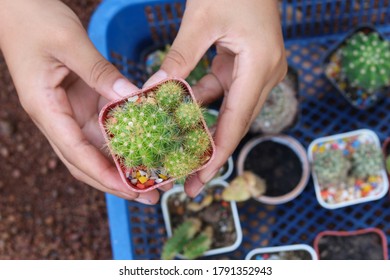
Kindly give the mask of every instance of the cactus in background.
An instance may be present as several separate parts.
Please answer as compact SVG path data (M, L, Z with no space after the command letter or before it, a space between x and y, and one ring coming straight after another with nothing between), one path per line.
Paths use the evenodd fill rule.
M184 87L177 81L167 81L147 95L142 95L131 99L122 105L116 107L111 110L105 123L105 127L109 137L108 145L121 163L127 168L139 168L145 171L143 175L129 176L135 172L127 172L132 184L142 188L144 183L148 181L148 185L153 184L155 180L161 178L166 181L167 176L178 178L187 175L200 166L208 158L205 154L211 147L210 140L201 123L202 111L196 102L190 102ZM168 171L163 174L154 172L153 169ZM137 182L138 177L143 177L141 181Z
M207 226L207 227L186 245L185 244L183 255L188 259L195 259L202 255L205 252L210 249L212 243L213 231L212 227L211 226Z
M371 143L366 143L360 145L352 155L352 172L356 177L361 178L365 178L371 175L376 175L380 172L383 167L383 160L381 151L375 144Z
M250 171L244 171L242 174L234 178L230 183L228 187L223 190L222 195L223 200L240 202L245 201L251 198L257 198L262 195L266 192L266 184L264 180L252 172Z
M386 162L386 168L388 173L390 174L390 154L388 157L387 155Z
M174 258L177 254L181 253L185 246L199 231L201 227L201 221L198 219L188 219L180 225L173 231L173 235L167 240L163 247L161 258L165 260L170 260Z
M210 128L215 125L217 124L218 116L217 114L213 114L210 110L204 110L203 112L203 116L205 120L207 126Z
M352 86L365 88L370 93L371 93L384 86L390 86L390 47L389 42L381 39L378 34L373 32L366 35L362 32L359 32L353 36L346 42L346 46L342 50L342 69Z
M320 185L325 186L337 184L347 181L347 176L351 166L350 162L343 154L342 150L329 149L322 152L316 153L314 159L314 165L313 167L319 183Z

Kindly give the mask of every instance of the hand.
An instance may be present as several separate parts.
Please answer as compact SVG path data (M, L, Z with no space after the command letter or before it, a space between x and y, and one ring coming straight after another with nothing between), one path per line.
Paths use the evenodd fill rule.
M138 89L125 79L114 66L105 60L93 46L77 16L62 2L55 0L36 0L32 1L14 0L0 0L0 44L23 107L50 142L54 150L70 171L76 178L102 191L110 193L126 199L134 199L143 203L152 204L158 201L159 195L157 190L141 194L130 191L122 181L113 163L105 156L104 143L98 124L98 112L108 100L117 99Z
M287 66L278 10L277 1L273 0L248 0L244 1L228 0L188 0L179 32L159 71L151 77L145 85L147 86L169 76L186 78L209 48L214 44L218 52L212 62L211 73L202 78L193 89L197 99L202 104L211 102L223 94L224 97L215 134L216 152L215 157L208 167L191 177L185 184L185 188L188 195L195 196L201 191L203 185L213 178L216 173L234 151L242 138L247 132L252 121L258 114L269 92L276 84L282 80L287 70Z

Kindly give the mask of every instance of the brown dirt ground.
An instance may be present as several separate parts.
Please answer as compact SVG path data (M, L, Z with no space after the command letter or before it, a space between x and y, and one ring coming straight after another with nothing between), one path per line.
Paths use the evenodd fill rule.
M46 140L21 107L3 57L0 54L0 259L112 259L104 194L74 179L59 160ZM90 17L100 0L64 0L68 5L77 13L86 28Z

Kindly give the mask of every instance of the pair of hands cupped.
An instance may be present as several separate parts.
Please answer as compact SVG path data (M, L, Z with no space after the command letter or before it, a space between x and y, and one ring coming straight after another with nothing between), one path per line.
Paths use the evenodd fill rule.
M114 66L104 59L94 47L78 18L66 5L56 0L0 0L0 45L23 107L48 140L55 151L74 177L97 189L123 198L154 205L159 199L158 189L142 194L130 191L122 181L115 166L103 149L104 140L98 125L98 113L105 103L140 90L126 79ZM224 97L214 138L216 145L215 157L208 167L190 177L184 186L188 195L195 196L215 174L233 152L259 111L268 93L285 75L287 68L277 4L275 0L248 0L244 3L234 0L188 0L179 32L159 71L146 82L145 87L168 77L186 78L210 46L215 45L217 52L212 62L211 73L203 77L193 88L197 100L204 105L222 96Z

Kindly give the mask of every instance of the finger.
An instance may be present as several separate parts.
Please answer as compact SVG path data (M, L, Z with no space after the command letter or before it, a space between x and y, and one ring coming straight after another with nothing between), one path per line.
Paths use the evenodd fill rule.
M206 15L189 11L186 8L179 31L162 64L159 71L158 71L145 83L144 87L148 87L168 77L173 77L186 78L195 67L211 45L215 42L217 38L213 37L213 32L204 32L204 30L208 24Z
M208 74L201 79L196 84L193 88L194 94L197 101L201 104L208 104L216 100L223 95L224 92L228 92L228 90L232 82L232 75L234 64L234 57L230 54L223 48L217 47L218 54L213 58L211 69L211 73Z
M107 99L112 100L127 96L140 89L131 83L119 72L117 68L104 58L93 45L84 29L81 27L77 30L78 31L66 36L59 49L54 55L63 63L80 77L92 88Z

